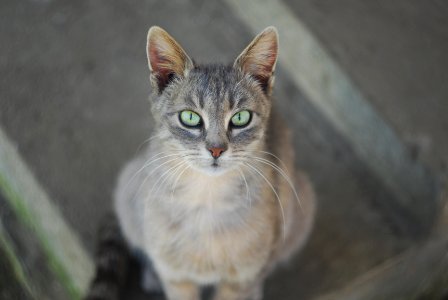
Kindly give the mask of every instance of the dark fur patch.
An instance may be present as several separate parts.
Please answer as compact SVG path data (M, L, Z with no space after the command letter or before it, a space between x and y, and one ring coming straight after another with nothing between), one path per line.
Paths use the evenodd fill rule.
M98 241L96 255L96 273L92 282L85 300L119 300L121 292L126 282L128 272L130 257L127 247L122 235L117 219L114 214L109 214L104 219L98 233Z

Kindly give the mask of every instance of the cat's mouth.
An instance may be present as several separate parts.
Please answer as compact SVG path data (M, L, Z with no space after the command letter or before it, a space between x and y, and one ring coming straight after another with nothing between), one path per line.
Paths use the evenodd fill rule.
M231 165L227 159L221 159L223 158L215 159L206 158L206 159L197 160L191 164L191 167L196 170L206 174L215 176L224 174L225 173L232 169Z
M228 171L228 169L225 163L221 162L218 160L213 160L212 162L208 162L208 164L203 165L200 169L207 174L217 176L215 175L220 175Z
M206 173L213 176L218 176L223 174L226 173L227 169L219 164L218 162L215 162L211 164L209 168L207 168Z

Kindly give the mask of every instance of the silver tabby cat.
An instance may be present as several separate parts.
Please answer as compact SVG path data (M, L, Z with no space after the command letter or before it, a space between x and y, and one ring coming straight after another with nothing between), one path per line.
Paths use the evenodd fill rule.
M314 217L315 201L313 190L306 176L296 170L290 132L271 109L272 103L271 95L278 50L278 35L275 28L269 27L259 34L230 66L212 65L201 66L194 63L176 41L160 27L151 27L148 34L147 51L152 87L151 103L155 130L147 150L128 164L121 174L115 196L115 208L125 237L130 247L144 253L152 261L168 300L195 300L200 298L199 287L205 285L216 285L215 300L261 299L264 280L275 265L287 259L303 245L311 229ZM147 289L154 287L150 266L146 266L142 284Z

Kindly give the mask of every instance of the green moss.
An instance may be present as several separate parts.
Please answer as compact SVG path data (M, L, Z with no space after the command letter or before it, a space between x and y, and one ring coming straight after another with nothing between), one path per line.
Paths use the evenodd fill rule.
M3 259L5 257L8 264L8 268L11 268L15 278L23 289L30 295L33 296L33 291L30 284L28 279L23 269L19 259L15 254L13 246L9 238L3 228L2 224L0 222L0 246Z
M35 232L41 245L43 251L46 257L49 268L55 275L58 280L65 288L70 298L76 300L81 298L82 293L73 281L63 264L55 254L49 242L46 234L37 222L36 222L32 213L28 208L19 193L13 189L4 176L0 173L0 189L11 206L20 221L24 223L28 227ZM14 268L20 267L21 269L20 262L16 259L17 264ZM25 276L22 269L22 275ZM19 274L20 270L18 270Z

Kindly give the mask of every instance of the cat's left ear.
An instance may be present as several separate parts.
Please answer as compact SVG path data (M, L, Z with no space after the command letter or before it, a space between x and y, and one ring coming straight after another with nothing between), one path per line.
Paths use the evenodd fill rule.
M193 62L179 44L163 29L157 26L154 26L149 29L147 39L147 55L149 68L151 72L151 81L153 88L157 89L158 93L161 93L165 87L169 84L173 76L185 77L194 66Z
M278 54L278 33L275 27L271 26L265 29L258 35L254 39L238 57L235 62L233 67L237 68L243 72L252 76L259 82L264 92L269 95L271 92L274 80L274 72Z

